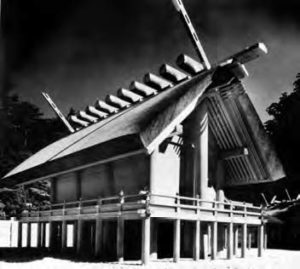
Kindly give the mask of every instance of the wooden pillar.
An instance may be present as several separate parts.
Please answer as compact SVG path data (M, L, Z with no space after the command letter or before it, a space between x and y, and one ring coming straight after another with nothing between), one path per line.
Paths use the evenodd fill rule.
M53 226L54 224L51 220L49 223L49 249L53 249L53 230L54 232Z
M264 229L264 249L267 249L267 244L268 238L266 228L267 228L265 224Z
M118 218L117 225L117 258L119 262L123 262L124 260L124 219L120 218Z
M151 231L150 234L150 256L151 260L156 260L157 258L157 247L158 225L157 220L152 218L150 221L151 221L150 226Z
M249 229L248 236L248 240L247 241L248 245L248 249L250 250L252 245L252 235L250 230Z
M227 231L228 232L227 239L227 257L228 259L232 259L233 249L233 223L231 223L233 222L229 223Z
M102 228L102 220L99 218L97 218L96 221L95 239L95 257L100 257L101 251Z
M242 255L241 253L242 258L245 258L246 256L247 240L247 225L245 222L242 226L242 238L241 251Z
M46 243L45 236L46 238L46 223L42 222L40 223L41 225L40 230L41 228L41 234L40 243L41 247L45 247Z
M217 226L218 228L217 224L218 224L215 220L212 224L211 242L211 259L214 260L216 259L217 253Z
M20 220L18 223L18 248L21 248L22 246L22 223Z
M76 250L77 254L81 254L80 253L82 249L82 240L83 224L83 220L79 219L78 219L77 223L77 227L76 244Z
M264 239L264 226L262 223L259 227L258 225L258 231L257 236L258 236L257 240L258 250L258 257L262 257L263 255Z
M63 222L62 220L61 233L61 249L63 252L66 248L67 234L67 224L65 220Z
M174 262L179 262L180 258L180 236L181 230L180 228L181 224L180 219L176 219L174 222L174 229L173 252L173 258Z
M52 203L56 202L57 186L57 178L53 177L55 178L52 178L50 186L50 197L51 197L50 199Z
M198 261L200 258L200 247L201 229L201 225L200 220L198 220L195 222L194 231L194 238L193 253L193 257L195 261Z
M29 221L27 224L27 243L26 244L28 248L31 247L31 224Z
M202 199L208 199L208 166L208 161L209 157L208 152L208 115L207 106L206 102L202 102L199 109L198 114L199 112L199 118L200 122L197 124L200 124L200 129L199 144L200 150L199 154L200 176L199 178L200 182L200 187L199 191L201 200Z
M37 246L39 249L42 245L41 239L42 235L42 224L43 223L39 222L37 224Z
M149 264L150 256L150 229L151 231L150 222L150 218L148 217L143 219L142 220L142 251L141 255L142 263L145 265Z
M212 248L211 245L212 239L211 241L212 231L212 227L211 223L207 223L207 254L211 253Z
M236 225L233 230L234 230L234 234L233 239L234 239L233 248L233 255L237 255L238 245L238 241L239 233L238 226Z

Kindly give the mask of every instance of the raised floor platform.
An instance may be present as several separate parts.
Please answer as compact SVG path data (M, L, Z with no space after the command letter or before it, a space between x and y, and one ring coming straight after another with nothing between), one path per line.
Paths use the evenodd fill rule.
M207 201L195 198L179 196L169 196L142 192L136 195L125 195L121 192L119 196L90 200L78 201L55 204L37 211L24 212L20 221L19 235L19 246L32 246L32 240L36 241L36 247L46 247L61 251L72 250L76 253L80 253L87 245L95 256L106 256L110 254L120 261L124 260L127 249L137 249L141 256L143 263L147 264L152 259L156 259L160 255L171 255L176 263L183 256L190 256L196 260L210 256L212 260L217 258L219 252L226 249L228 259L232 257L238 247L242 249L241 256L245 258L247 245L253 241L258 248L258 255L261 256L265 239L264 232L264 222L262 208L245 203L231 201L227 202ZM166 243L159 238L164 236ZM36 226L34 234L32 228Z

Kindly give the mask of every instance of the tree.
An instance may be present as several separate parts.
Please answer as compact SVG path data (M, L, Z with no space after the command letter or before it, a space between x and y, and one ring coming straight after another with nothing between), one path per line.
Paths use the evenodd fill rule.
M42 114L37 106L25 101L21 101L17 95L12 95L7 98L5 106L0 112L2 117L1 126L2 130L0 138L0 178L16 166L33 154L45 146L66 135L66 129L58 118L48 119L50 118L42 118ZM5 210L8 215L14 215L20 213L24 208L26 203L32 204L33 207L38 207L49 203L49 182L38 182L17 190L4 189L0 190L0 200L6 205Z
M288 177L293 180L297 178L300 174L300 126L300 73L298 73L295 81L293 84L293 90L289 94L285 92L280 96L279 101L271 104L267 109L268 114L273 118L265 122L265 127L275 146L284 166Z

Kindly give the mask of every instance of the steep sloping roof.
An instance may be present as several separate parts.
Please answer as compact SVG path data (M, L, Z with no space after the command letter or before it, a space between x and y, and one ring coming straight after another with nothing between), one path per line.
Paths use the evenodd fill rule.
M281 165L277 158L264 133L263 127L247 95L242 91L235 90L237 86L242 89L239 79L243 70L240 65L232 64L234 60L249 61L249 47L245 50L247 57L240 53L235 55L209 71L201 70L201 64L195 66L193 62L186 64L186 71L192 70L191 76L185 76L173 81L172 86L167 80L161 81L154 76L148 76L149 85L158 84L156 94L144 96L143 100L126 105L116 113L74 133L57 141L41 150L23 162L4 177L0 183L6 185L21 184L29 181L41 179L79 167L90 165L117 155L124 154L139 150L149 154L193 111L195 107L203 98L208 97L210 105L211 128L221 150L227 150L239 146L244 146L250 149L250 153L246 160L233 160L227 162L228 175L237 181L227 182L233 184L241 182L251 183L263 180L275 180L284 176ZM257 57L257 53L253 56Z

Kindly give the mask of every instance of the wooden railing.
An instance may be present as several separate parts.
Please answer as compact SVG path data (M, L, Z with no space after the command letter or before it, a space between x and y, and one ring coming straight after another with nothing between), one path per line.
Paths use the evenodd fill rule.
M115 212L126 212L142 210L148 214L150 213L153 208L158 209L169 209L173 212L178 212L180 211L188 213L194 212L195 214L208 213L215 215L225 214L227 216L258 217L262 216L262 208L247 203L232 201L224 201L226 202L204 200L197 198L181 196L178 195L174 196L157 194L153 194L148 192L143 192L133 195L125 195L121 191L119 195L105 198L58 203L43 207L36 210L27 211L23 213L22 217L36 217L60 215L68 215L89 214Z

